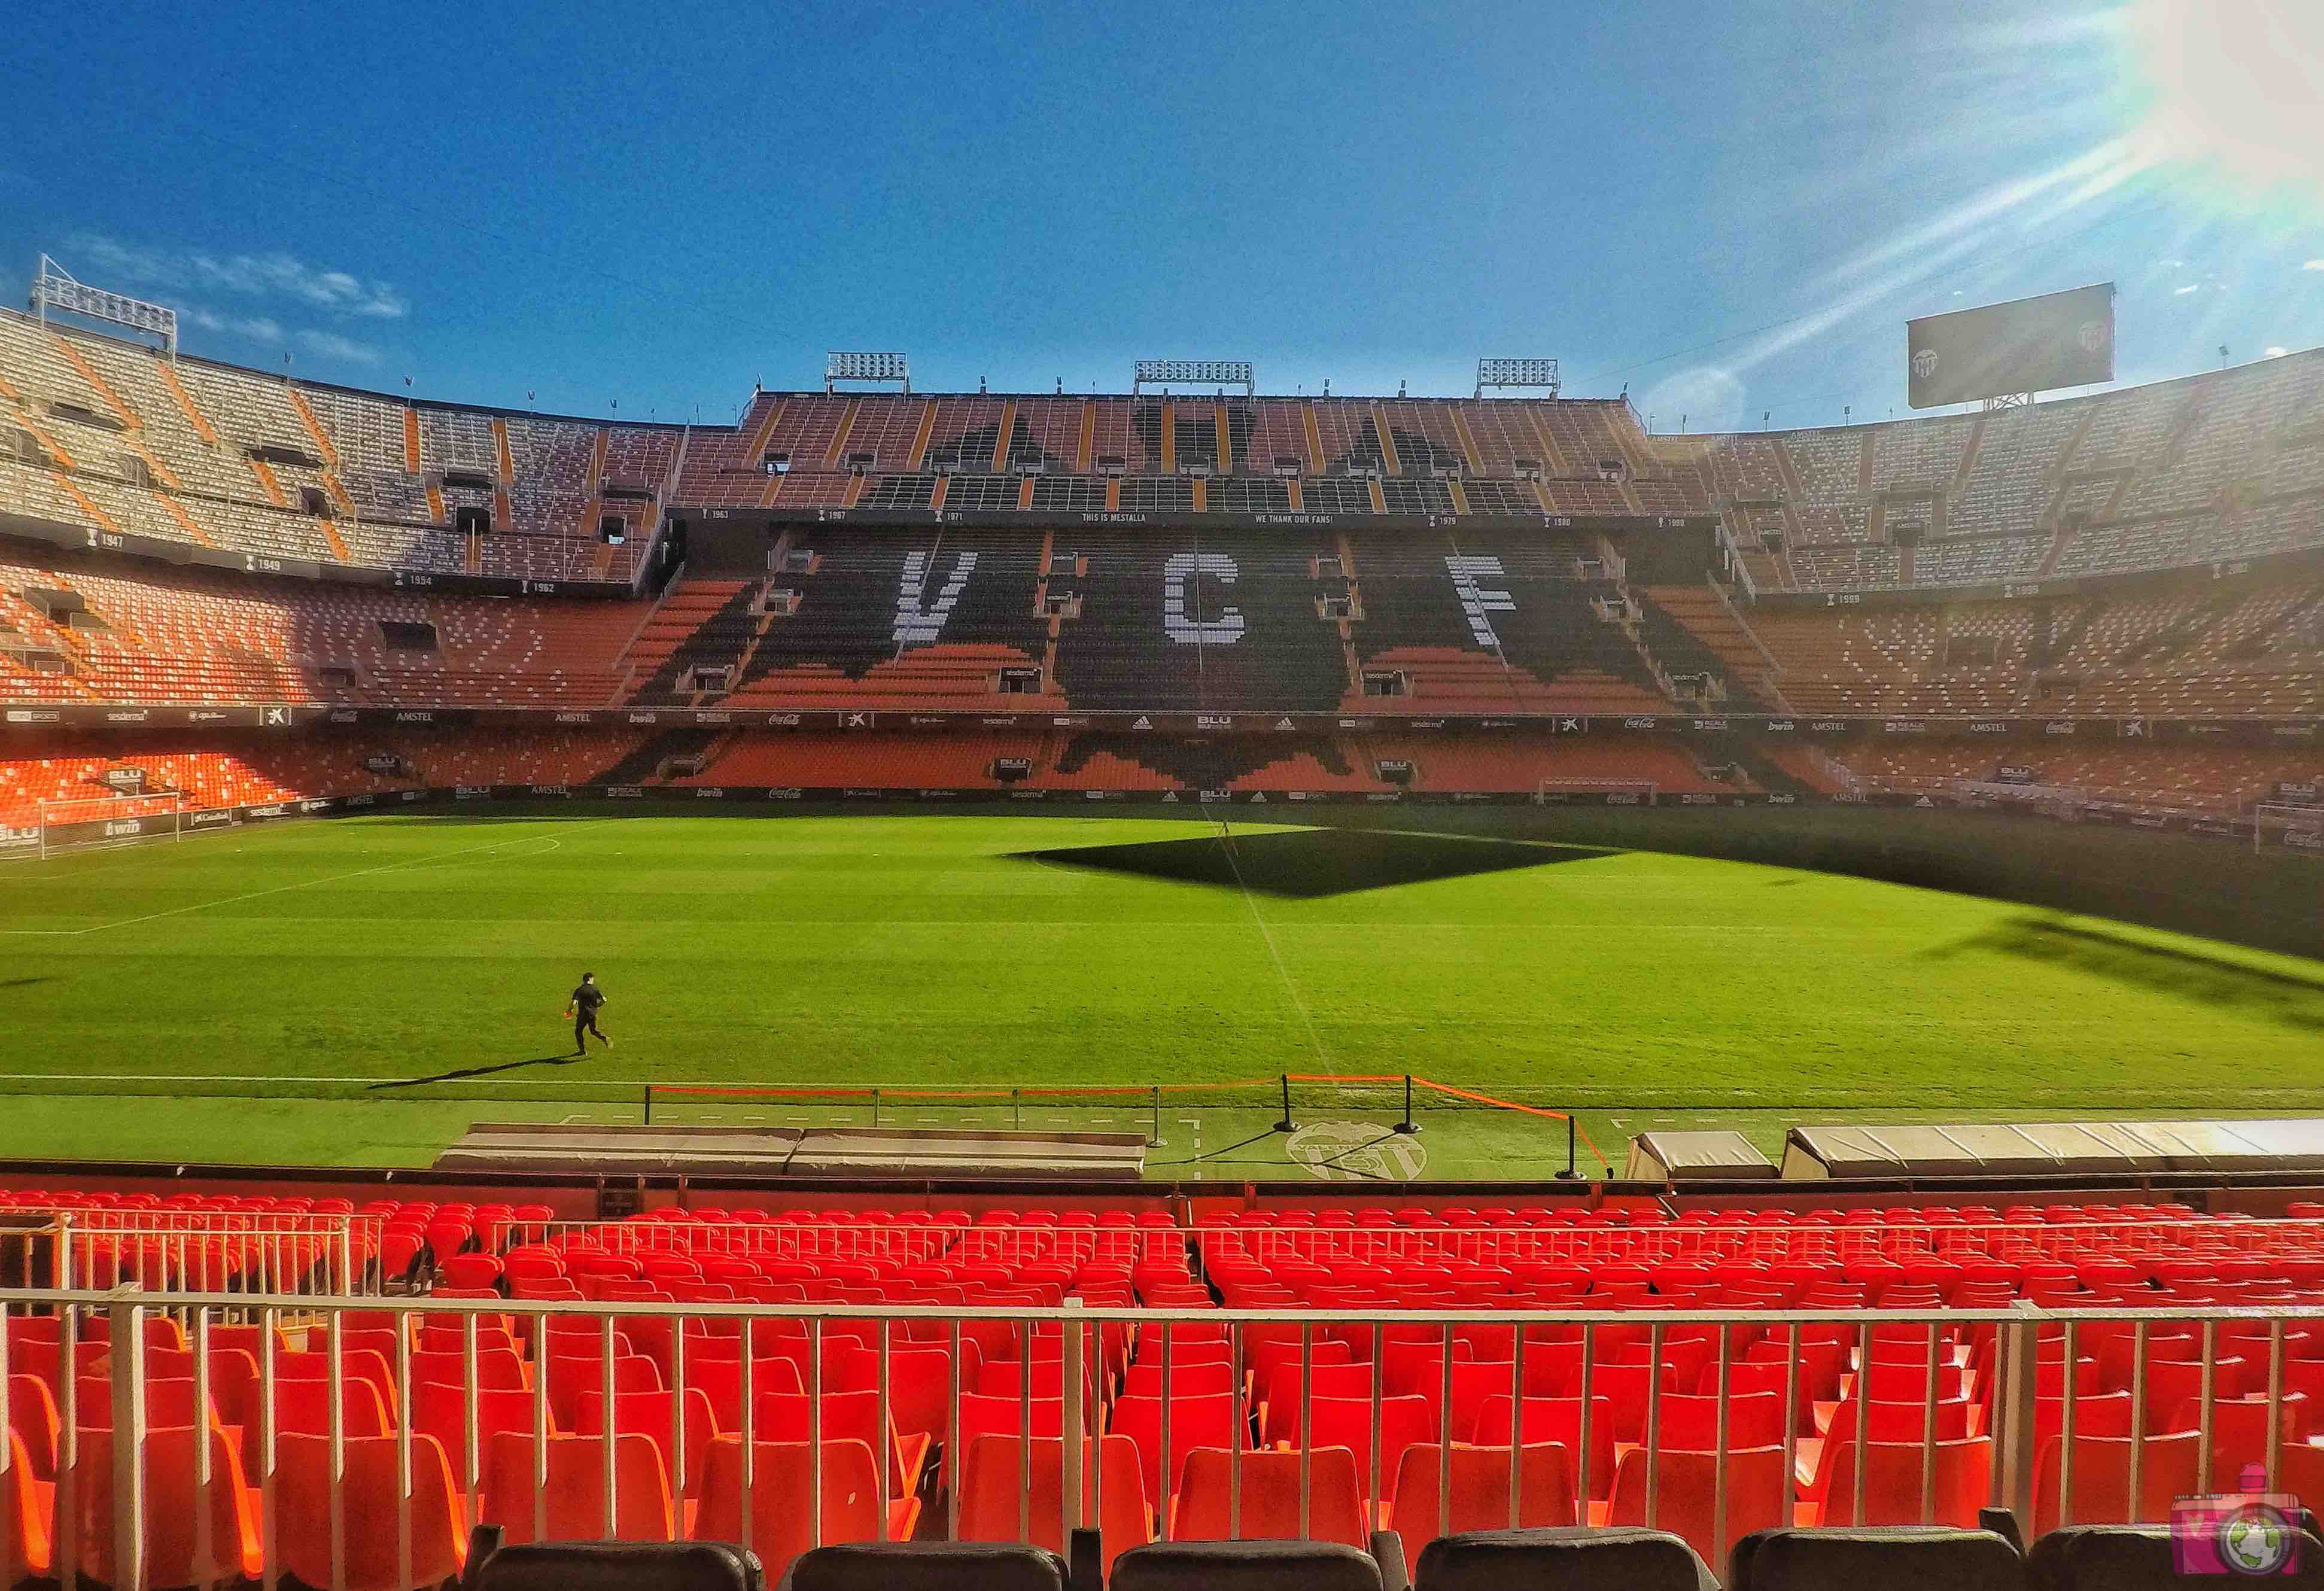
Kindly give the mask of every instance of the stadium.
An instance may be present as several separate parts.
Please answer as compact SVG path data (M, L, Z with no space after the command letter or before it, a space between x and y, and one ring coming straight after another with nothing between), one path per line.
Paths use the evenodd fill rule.
M2006 297L1952 253L1840 313L1779 320L1768 360L1878 315L1903 418L1730 413L1720 429L1546 351L1433 356L1436 394L1271 375L1262 360L1128 355L1084 377L967 382L959 351L844 347L704 398L724 418L512 401L512 366L461 392L399 387L351 338L220 315L221 294L303 303L340 327L404 313L397 290L282 254L171 261L63 225L0 321L0 926L13 1050L0 1080L0 1586L618 1591L1454 1591L1474 1585L2143 1586L2200 1573L2324 1574L2324 348L2150 352L2152 280L2117 281L2023 271Z

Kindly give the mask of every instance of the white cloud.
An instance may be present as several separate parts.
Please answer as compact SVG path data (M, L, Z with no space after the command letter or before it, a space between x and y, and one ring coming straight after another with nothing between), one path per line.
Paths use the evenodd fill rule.
M2201 290L2200 284L2189 284L2175 289L2173 296L2185 296L2196 293Z
M2305 271L2324 271L2324 258L2307 260L2301 268Z
M322 357L368 364L379 363L383 356L380 350L369 345L332 333L309 329L298 332L296 341L301 349Z
M2264 351L2265 357L2272 358L2280 358L2286 356L2287 351L2283 346L2270 345Z
M1660 381L1636 402L1641 411L1653 415L1657 429L1667 431L1684 429L1694 433L1731 429L1741 422L1746 395L1745 384L1731 372L1715 365L1700 365L1676 372Z
M410 312L408 300L389 283L334 268L313 265L286 253L219 254L203 251L135 247L99 235L78 235L69 240L70 253L90 270L140 285L226 292L290 300L335 314L363 318L399 319Z
M193 307L180 310L181 318L198 328L210 332L234 335L272 345L280 345L286 341L288 333L277 320L262 317L244 317L224 314L201 307Z

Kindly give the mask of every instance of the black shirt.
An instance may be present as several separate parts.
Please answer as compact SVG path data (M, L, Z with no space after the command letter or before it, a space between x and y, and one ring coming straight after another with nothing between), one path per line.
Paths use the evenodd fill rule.
M593 1016L604 1002L605 998L599 988L593 983L578 986L572 994L572 1002L577 1013L583 1016Z

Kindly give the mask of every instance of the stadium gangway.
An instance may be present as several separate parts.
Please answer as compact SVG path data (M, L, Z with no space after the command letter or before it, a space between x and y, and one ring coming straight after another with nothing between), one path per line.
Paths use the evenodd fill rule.
M379 1267L384 1218L360 1214L308 1214L157 1209L85 1209L0 1212L35 1220L0 1228L17 1276L43 1276L57 1289L99 1291L129 1283L154 1291L175 1288L198 1293L237 1292L280 1295L376 1296L388 1283Z
M9 1507L5 1578L36 1550L20 1371L41 1344L51 1367L102 1338L93 1375L59 1375L50 1577L76 1588L85 1574L123 1590L237 1577L246 1567L271 1591L286 1573L325 1591L387 1591L436 1583L456 1568L484 1483L487 1391L515 1398L518 1421L495 1414L498 1449L530 1459L525 1496L492 1503L534 1534L613 1538L624 1530L621 1359L631 1333L659 1341L669 1370L666 1424L631 1429L658 1440L666 1432L673 1522L755 1547L779 1578L788 1554L841 1537L881 1540L902 1531L907 1503L891 1455L857 1466L869 1470L877 1505L844 1514L849 1493L825 1492L853 1444L829 1422L830 1348L872 1353L876 1440L894 1447L898 1354L933 1343L948 1349L945 1430L964 1432L964 1343L1005 1333L1019 1345L1016 1430L1036 1430L1035 1365L1055 1342L1056 1485L1035 1476L1032 1442L1014 1441L1014 1519L982 1522L980 1533L1052 1539L1051 1520L1106 1522L1119 1536L1146 1528L1107 1498L1133 1471L1090 1462L1123 1349L1135 1346L1164 1384L1223 1340L1235 1439L1225 1448L1192 1449L1185 1494L1174 1509L1174 1401L1158 1430L1162 1529L1183 1537L1197 1523L1231 1539L1277 1535L1346 1539L1351 1476L1367 1532L1384 1518L1436 1534L1527 1519L1527 1344L1572 1343L1577 1350L1575 1472L1591 1475L1600 1388L1626 1363L1611 1354L1619 1334L1644 1334L1644 1365L1665 1362L1666 1349L1693 1332L1714 1339L1709 1384L1716 1399L1708 1439L1665 1442L1665 1406L1675 1394L1649 1373L1639 1439L1618 1464L1607 1513L1700 1538L1720 1565L1734 1537L1763 1522L1772 1471L1783 1523L1801 1497L1795 1418L1775 1445L1738 1446L1736 1342L1747 1330L1782 1346L1783 1409L1793 1411L1808 1369L1810 1344L1851 1348L1861 1366L1918 1370L1919 1437L1855 1446L1848 1495L1879 1502L1868 1489L1870 1454L1899 1513L1927 1522L1959 1505L2004 1504L2038 1529L2119 1513L2133 1522L2203 1489L2216 1432L2225 1433L2231 1347L2264 1343L2265 1490L2281 1491L2324 1467L2324 1452L2284 1439L2288 1339L2324 1309L1350 1312L527 1303L0 1290L0 1497ZM1435 1520L1383 1514L1376 1504L1391 1469L1383 1449L1388 1356L1404 1341L1450 1407L1463 1330L1509 1332L1507 1492L1471 1490L1454 1520L1455 1467L1463 1448L1443 1422L1396 1456L1396 1468L1427 1475L1433 1459ZM2062 1364L2094 1333L2128 1331L2134 1350L2123 1464L2098 1437L2078 1445L2077 1414L2090 1401L2065 1376L2055 1438L2041 1441L2043 1339L2058 1340ZM1323 1345L1350 1339L1380 1345L1369 1359L1368 1434L1361 1472L1351 1448L1316 1444L1316 1390ZM2156 1333L2190 1329L2200 1337L2194 1445L2150 1443L2146 1375ZM1938 1391L1964 1336L1990 1335L1993 1417L1971 1453L1967 1490L1955 1468L1963 1444L1940 1437ZM573 1362L604 1410L552 1473L552 1373L488 1387L487 1358L505 1369L512 1343ZM775 1374L761 1340L793 1342L803 1367L805 1433L764 1442L758 1379ZM288 1430L281 1329L319 1335L326 1419ZM416 1427L418 1352L457 1355L456 1405L446 1445ZM392 1338L392 1430L352 1429L352 1393L372 1349L350 1341ZM706 1444L686 1428L722 1336L739 1393L731 1439L721 1427ZM209 1420L226 1353L253 1353L258 1368L241 1444ZM1297 1445L1247 1445L1260 1393L1299 1408ZM2076 1512L2078 1463L2120 1504ZM961 1533L962 1487L944 1487L945 1534ZM1194 1454L1210 1480L1224 1471L1223 1499L1194 1495ZM190 1366L191 1387L170 1388L150 1365ZM1256 1386L1259 1367L1296 1373L1288 1389ZM1737 1460L1748 1458L1757 1481L1746 1496ZM572 1356L549 1352L558 1335L583 1345ZM169 1340L146 1352L123 1353L115 1345Z
M1586 1265L1601 1264L1839 1263L1864 1260L2047 1261L2301 1253L2324 1262L2324 1219L2186 1218L2112 1219L1936 1221L1679 1221L1645 1225L1587 1225L1576 1222L1464 1226L1384 1224L1326 1225L1205 1224L1186 1232L1205 1266L1239 1261L1267 1265L1284 1262L1419 1264L1439 1261Z

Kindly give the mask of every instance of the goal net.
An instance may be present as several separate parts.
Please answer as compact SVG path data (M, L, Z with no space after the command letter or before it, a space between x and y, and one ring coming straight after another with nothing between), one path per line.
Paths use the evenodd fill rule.
M2254 851L2285 851L2314 857L2324 857L2324 807L2262 804L2254 808Z
M1658 783L1649 780L1622 778L1541 778L1532 798L1536 805L1610 805L1651 806L1656 804Z
M35 813L38 852L43 858L64 851L183 838L186 805L182 792L168 791L144 794L40 801Z

